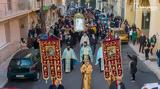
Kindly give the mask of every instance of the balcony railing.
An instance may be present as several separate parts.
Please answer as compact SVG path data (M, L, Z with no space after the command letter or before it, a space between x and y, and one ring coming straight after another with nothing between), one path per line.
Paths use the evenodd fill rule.
M37 2L37 0L17 0L17 2L7 3L0 3L0 19L7 18L5 17L13 16L20 13L27 11L36 10L40 8L40 2Z

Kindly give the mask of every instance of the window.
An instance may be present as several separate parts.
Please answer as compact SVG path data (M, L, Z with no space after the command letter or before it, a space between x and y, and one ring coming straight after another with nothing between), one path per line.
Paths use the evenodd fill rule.
M11 0L7 0L8 10L12 10L12 4Z
M6 39L6 43L10 42L11 41L10 32L10 27L9 22L8 22L4 24L5 30Z
M31 59L27 58L23 58L17 62L17 65L22 66L28 66L32 65L32 63Z
M142 29L147 30L149 30L150 26L150 12L143 12L142 15Z

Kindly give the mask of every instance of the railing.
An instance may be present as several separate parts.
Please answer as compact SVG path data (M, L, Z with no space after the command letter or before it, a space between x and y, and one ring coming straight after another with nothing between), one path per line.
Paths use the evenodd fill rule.
M17 0L17 2L7 3L0 3L0 19L10 16L15 15L15 14L30 10L36 10L40 8L40 2L37 2L37 0Z

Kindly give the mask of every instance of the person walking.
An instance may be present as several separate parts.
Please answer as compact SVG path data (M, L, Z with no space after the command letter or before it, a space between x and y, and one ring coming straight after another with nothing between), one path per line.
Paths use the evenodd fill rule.
M101 41L101 46L99 48L97 52L96 62L95 65L98 65L99 63L100 72L103 72L104 70L104 65L103 52L102 48L103 44Z
M131 59L129 63L130 72L132 77L131 80L133 82L135 82L135 75L137 71L137 60L136 62L137 58L134 56L131 57L130 55L127 56Z
M87 42L88 45L90 45L89 37L88 37L86 32L84 32L83 36L81 38L80 43L80 47L84 45L82 44L85 42Z
M135 45L137 38L137 33L135 29L132 34L132 39L133 45Z
M145 59L148 60L149 60L149 54L150 50L148 46L146 46L145 49Z
M83 88L81 89L91 89L91 85L92 71L93 71L92 66L90 63L88 56L85 56L84 64L82 66L80 70L81 70L82 76L82 86Z
M93 62L93 56L92 52L93 54L91 47L87 44L86 40L83 45L80 49L80 62L83 62L84 58L84 56L89 56L90 61Z
M151 46L150 52L152 56L153 54L153 50L156 44L157 38L156 40L156 35L153 35L150 40Z
M96 39L94 34L91 34L90 38L88 39L90 39L90 43L93 54L95 53L96 45Z
M62 58L64 65L64 71L67 72L67 73L72 71L74 67L74 61L78 60L77 59L76 55L74 51L70 46L71 45L67 44L67 49L66 47L63 53Z
M158 49L156 53L158 59L157 60L158 67L160 67L160 49Z
M140 47L139 48L139 52L145 53L144 52L144 48L146 44L146 36L142 33L140 37L139 38Z
M129 40L132 41L132 37L133 31L134 30L130 29L129 34Z
M127 56L136 63L137 66L137 62L138 60L136 55L132 55L132 56L127 53Z

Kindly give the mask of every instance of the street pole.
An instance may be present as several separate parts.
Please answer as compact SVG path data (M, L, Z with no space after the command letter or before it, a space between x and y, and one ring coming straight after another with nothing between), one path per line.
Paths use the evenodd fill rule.
M134 25L136 22L136 17L137 11L136 13L137 9L137 2L138 1L134 0L134 13L135 11L134 18Z
M45 1L41 0L41 6L40 13L40 17L41 21L40 19L41 23L40 21L41 25L41 30L43 34L44 32L45 34L46 30L45 17L43 8L44 2Z

